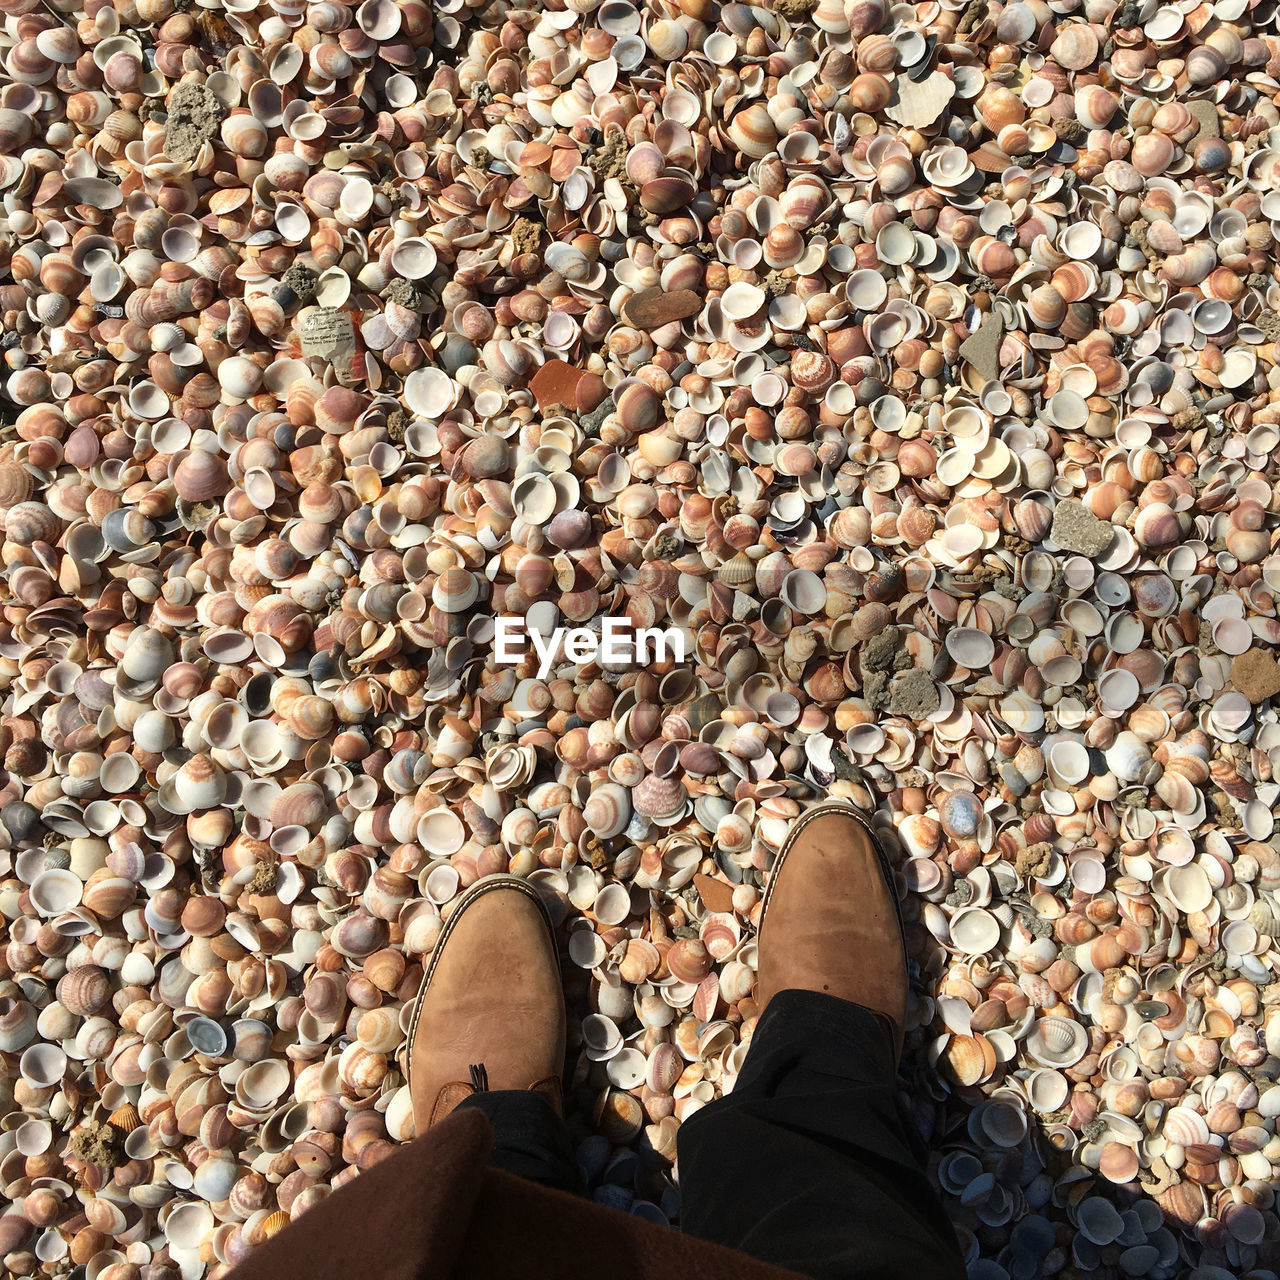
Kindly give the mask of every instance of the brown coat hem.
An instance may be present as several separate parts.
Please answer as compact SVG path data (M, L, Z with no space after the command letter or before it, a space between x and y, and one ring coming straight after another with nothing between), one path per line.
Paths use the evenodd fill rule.
M262 1245L231 1273L231 1280L481 1280L518 1274L522 1280L561 1280L578 1275L623 1280L796 1280L796 1274L581 1198L548 1189L487 1166L493 1133L483 1113L464 1108L360 1175Z

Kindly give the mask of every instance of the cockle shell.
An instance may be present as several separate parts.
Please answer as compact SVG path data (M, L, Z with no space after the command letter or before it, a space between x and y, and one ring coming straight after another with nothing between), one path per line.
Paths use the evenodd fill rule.
M1064 1018L1051 1016L1038 1019L1033 1026L1027 1038L1027 1052L1041 1065L1053 1068L1070 1067L1080 1060L1087 1048L1088 1038L1083 1028L1077 1023Z
M664 819L682 811L686 802L686 794L678 778L649 775L632 790L632 803L637 813L650 818Z

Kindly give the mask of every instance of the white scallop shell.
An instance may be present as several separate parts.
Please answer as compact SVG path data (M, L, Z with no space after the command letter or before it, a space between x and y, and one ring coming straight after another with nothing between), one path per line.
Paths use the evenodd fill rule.
M1047 1016L1036 1020L1026 1040L1026 1050L1033 1060L1046 1067L1063 1068L1072 1066L1083 1057L1088 1047L1088 1035L1084 1028L1075 1022L1058 1016Z

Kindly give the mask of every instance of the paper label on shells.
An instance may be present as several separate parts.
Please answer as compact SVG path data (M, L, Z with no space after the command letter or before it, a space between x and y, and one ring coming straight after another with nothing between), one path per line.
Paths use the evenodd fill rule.
M332 364L340 381L348 383L364 376L362 352L351 315L343 309L314 307L304 311L299 318L298 328L303 354L308 357L320 358Z

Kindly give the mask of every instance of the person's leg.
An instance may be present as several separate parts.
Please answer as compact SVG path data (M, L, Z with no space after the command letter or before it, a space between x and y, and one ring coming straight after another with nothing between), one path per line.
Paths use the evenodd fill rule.
M687 1232L823 1280L961 1280L965 1272L958 1246L924 1168L924 1155L898 1105L895 1080L908 998L907 967L893 878L876 840L846 806L822 805L800 816L781 849L767 884L761 912L757 996L762 1011L734 1091L692 1115L678 1133L681 1224Z
M459 1104L457 1110L475 1109L484 1113L493 1129L494 1139L489 1159L490 1165L544 1186L577 1194L584 1191L584 1182L563 1117L541 1093L505 1090L492 1092L476 1092Z
M565 1049L565 1011L553 931L533 886L508 875L478 880L456 904L432 952L411 1017L406 1068L419 1137L459 1108L477 1109L485 1114L495 1135L489 1164L557 1189L579 1191L582 1179L564 1123L561 1080Z
M825 993L787 989L774 997L759 1022L734 1091L695 1113L680 1129L678 1143L682 1230L821 1280L962 1280L964 1268L954 1234L924 1169L923 1152L897 1102L892 1035L875 1013Z

